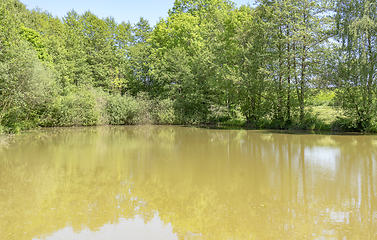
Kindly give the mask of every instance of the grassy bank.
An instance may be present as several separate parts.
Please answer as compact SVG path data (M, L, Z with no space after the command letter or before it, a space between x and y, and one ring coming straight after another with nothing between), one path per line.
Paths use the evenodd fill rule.
M275 129L298 130L316 130L323 131L346 132L358 132L355 121L345 115L339 103L336 99L336 94L335 90L327 89L325 90L313 90L311 97L307 100L305 109L306 113L304 121L300 122L297 116L289 123L279 122L267 116L255 126L255 124L251 126L252 128L263 129ZM238 114L225 121L219 121L218 124L223 126L244 127L250 127L246 119ZM372 125L366 132L377 133L377 123L374 121Z

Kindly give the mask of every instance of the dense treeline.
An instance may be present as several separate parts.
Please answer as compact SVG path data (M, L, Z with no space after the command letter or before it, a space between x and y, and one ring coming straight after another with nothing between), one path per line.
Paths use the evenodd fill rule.
M193 124L206 123L245 124L255 127L313 129L330 129L327 125L311 111L312 99L320 89L329 89L336 95L330 103L342 110L341 118L334 119L331 125L333 129L368 131L376 131L376 45L377 29L376 2L365 0L354 1L282 0L277 1L261 0L254 7L248 6L235 7L233 2L225 0L176 0L166 19L162 19L153 27L143 18L136 24L115 22L113 18L100 19L90 11L80 15L73 10L60 19L38 9L30 11L18 0L1 0L0 11L0 131L17 131L38 126L81 126L107 124Z

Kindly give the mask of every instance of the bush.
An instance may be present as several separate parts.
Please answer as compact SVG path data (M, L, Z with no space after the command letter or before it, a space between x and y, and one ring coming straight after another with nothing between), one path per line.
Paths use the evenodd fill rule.
M94 91L92 89L78 88L71 88L66 95L58 96L54 101L52 113L50 121L47 125L54 126L90 126L95 125L99 122L100 116L100 112L97 107L97 104Z
M113 95L109 97L107 105L107 112L109 116L109 123L113 125L138 124L172 124L176 123L175 118L174 106L174 102L169 99L151 101L146 93L140 92L136 98L131 96L125 95Z
M144 92L140 92L137 96L135 100L136 100L136 117L135 122L138 124L153 124L152 112L153 106L152 102L149 98L148 94Z
M352 132L357 131L357 127L356 124L351 118L337 117L337 119L333 122L331 124L331 130L334 131L341 131Z
M270 121L264 122L263 128L278 129L286 129L288 127L286 123L287 122L282 121L278 119L271 119Z
M372 123L369 129L368 128L368 132L377 133L377 122L372 122Z
M171 124L175 124L176 120L174 108L174 103L172 100L168 99L163 99L165 100L155 100L154 104L152 111L152 120L154 124L166 124L164 125Z
M298 126L299 129L304 130L326 130L324 131L330 130L330 126L327 124L322 120L318 118L318 115L316 115L310 112L306 112L308 113L305 113L304 119Z
M51 108L53 100L57 92L57 87L54 73L52 69L38 60L36 53L25 41L20 41L10 47L5 49L6 53L3 59L5 61L0 61L0 87L1 91L0 98L0 107L1 111L0 118L0 122L7 131L16 132L38 126L43 124Z
M377 132L377 124L376 122L372 120L368 121L365 125L363 123L357 122L357 119L350 117L338 117L335 121L331 123L331 130L334 131L356 132Z
M227 108L224 106L216 105L212 105L210 108L210 112L208 116L208 122L214 124L223 123L227 121L231 120L231 118L228 113Z
M246 121L242 119L238 118L233 118L231 119L230 119L222 123L222 124L232 126L236 126L241 127L246 125Z
M330 129L330 125L325 123L322 119L318 118L318 115L309 111L304 114L304 119L301 121L297 115L294 115L291 121L283 121L276 119L272 119L270 120L266 119L262 120L259 124L259 128L279 129L302 130L320 130L329 131Z
M97 88L92 90L94 95L96 105L95 106L95 112L97 112L99 116L97 123L97 125L106 125L110 123L110 118L108 110L107 112L107 107L109 100L110 96L109 93L105 92L102 89L98 88Z
M106 109L109 117L109 123L113 125L137 124L138 110L138 104L134 98L130 96L124 95L122 96L118 94L117 95L113 95L108 98L107 107Z
M195 95L187 95L179 99L175 100L174 103L174 108L177 119L177 121L181 124L197 124L204 123L207 121L207 117L209 113L209 107L207 103L203 100L202 100Z

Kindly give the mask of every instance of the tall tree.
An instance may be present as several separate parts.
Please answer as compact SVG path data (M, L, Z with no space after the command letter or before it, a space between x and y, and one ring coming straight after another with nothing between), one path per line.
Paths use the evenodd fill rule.
M8 0L0 4L0 25L3 27L0 38L0 124L16 131L36 126L41 123L46 112L50 105L55 93L55 78L49 66L43 62L45 55L45 48L40 35L33 30L28 28L21 24L20 19L28 17L28 13L24 7L19 1L13 0Z
M238 83L238 101L240 104L242 113L244 114L249 124L254 125L258 124L265 115L269 113L272 106L272 99L269 92L270 86L268 79L268 72L267 65L271 59L269 51L270 40L269 31L269 26L266 20L269 14L264 6L260 6L252 10L249 6L243 6L236 14L236 16L232 16L232 21L237 21L235 38L236 38L239 49L237 54L238 58L239 74L241 79Z
M118 74L116 74L117 61L115 51L115 44L113 36L115 23L109 19L106 21L100 19L95 15L89 11L84 13L82 17L84 36L84 47L87 58L85 59L90 70L89 77L93 82L93 87L101 87L107 90L110 90L113 80Z
M377 51L376 47L377 37L377 5L375 1L363 0L350 0L346 1L337 1L336 12L337 39L341 45L338 50L339 54L338 69L338 75L334 83L338 88L337 95L347 116L355 119L356 128L360 130L368 130L375 119L377 109L376 100L377 87L376 74L377 62L376 55Z
M149 41L152 32L152 28L147 20L143 18L140 18L139 22L134 25L132 29L132 40L131 45L129 49L129 62L132 76L129 80L129 85L128 90L134 95L142 91L151 93L152 95L156 95L158 91L155 89L159 86L155 84L154 79L151 73L151 66L152 62L151 55L151 44Z
M265 69L271 82L270 97L273 102L273 113L272 118L278 121L281 126L291 123L292 117L297 113L299 117L298 121L302 123L305 121L306 107L306 99L308 96L308 89L313 86L311 81L315 78L315 73L320 64L319 58L331 34L331 29L330 6L326 1L308 0L284 0L280 1L262 1L259 6L264 8L266 12L264 18L267 27L265 31L269 33L267 53L270 59L267 64ZM296 91L292 91L295 87Z
M88 85L92 85L94 80L91 71L90 67L88 63L88 56L86 50L85 42L84 25L83 19L77 12L73 11L68 12L64 18L63 16L64 30L64 36L66 52L65 56L66 64L64 74L64 80L66 81L62 83L66 86L73 84L77 86Z
M324 50L323 46L327 44L328 40L332 35L332 19L330 16L331 12L330 11L332 6L331 2L314 0L301 0L296 3L297 7L298 25L297 30L293 32L296 42L295 47L298 48L298 59L299 69L297 85L296 87L298 96L299 110L300 121L304 122L305 106L305 101L308 95L307 89L312 85L311 81L315 76L315 71L321 63L320 57L324 55L320 54Z
M190 68L179 68L184 70L180 75L186 84L185 90L181 93L186 95L176 99L192 99L184 104L186 104L185 108L193 108L203 113L201 116L207 116L211 105L226 105L229 114L229 108L235 101L235 93L233 83L236 82L234 73L236 52L234 51L235 47L235 42L232 38L233 30L227 26L226 22L229 18L230 12L234 10L234 4L229 1L219 0L207 0L203 1L176 1L173 7L169 12L169 16L166 20L162 20L157 24L151 39L154 55L158 59L163 59L167 52L174 53L167 50L174 49L180 49L186 54L186 58L190 64L186 65ZM170 85L171 83L162 81L162 84ZM185 75L185 71L189 71L191 74ZM205 117L201 117L201 121L206 121ZM177 72L172 74L177 76ZM193 95L197 99L194 101Z

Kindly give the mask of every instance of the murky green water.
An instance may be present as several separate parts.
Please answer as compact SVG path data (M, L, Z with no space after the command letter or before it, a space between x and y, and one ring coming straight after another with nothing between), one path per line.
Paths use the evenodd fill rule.
M110 127L55 129L46 129L41 132L24 134L0 141L0 239L34 239L193 239L377 239L377 136L293 135L260 131L232 130L212 130L182 127L128 126L124 127Z

